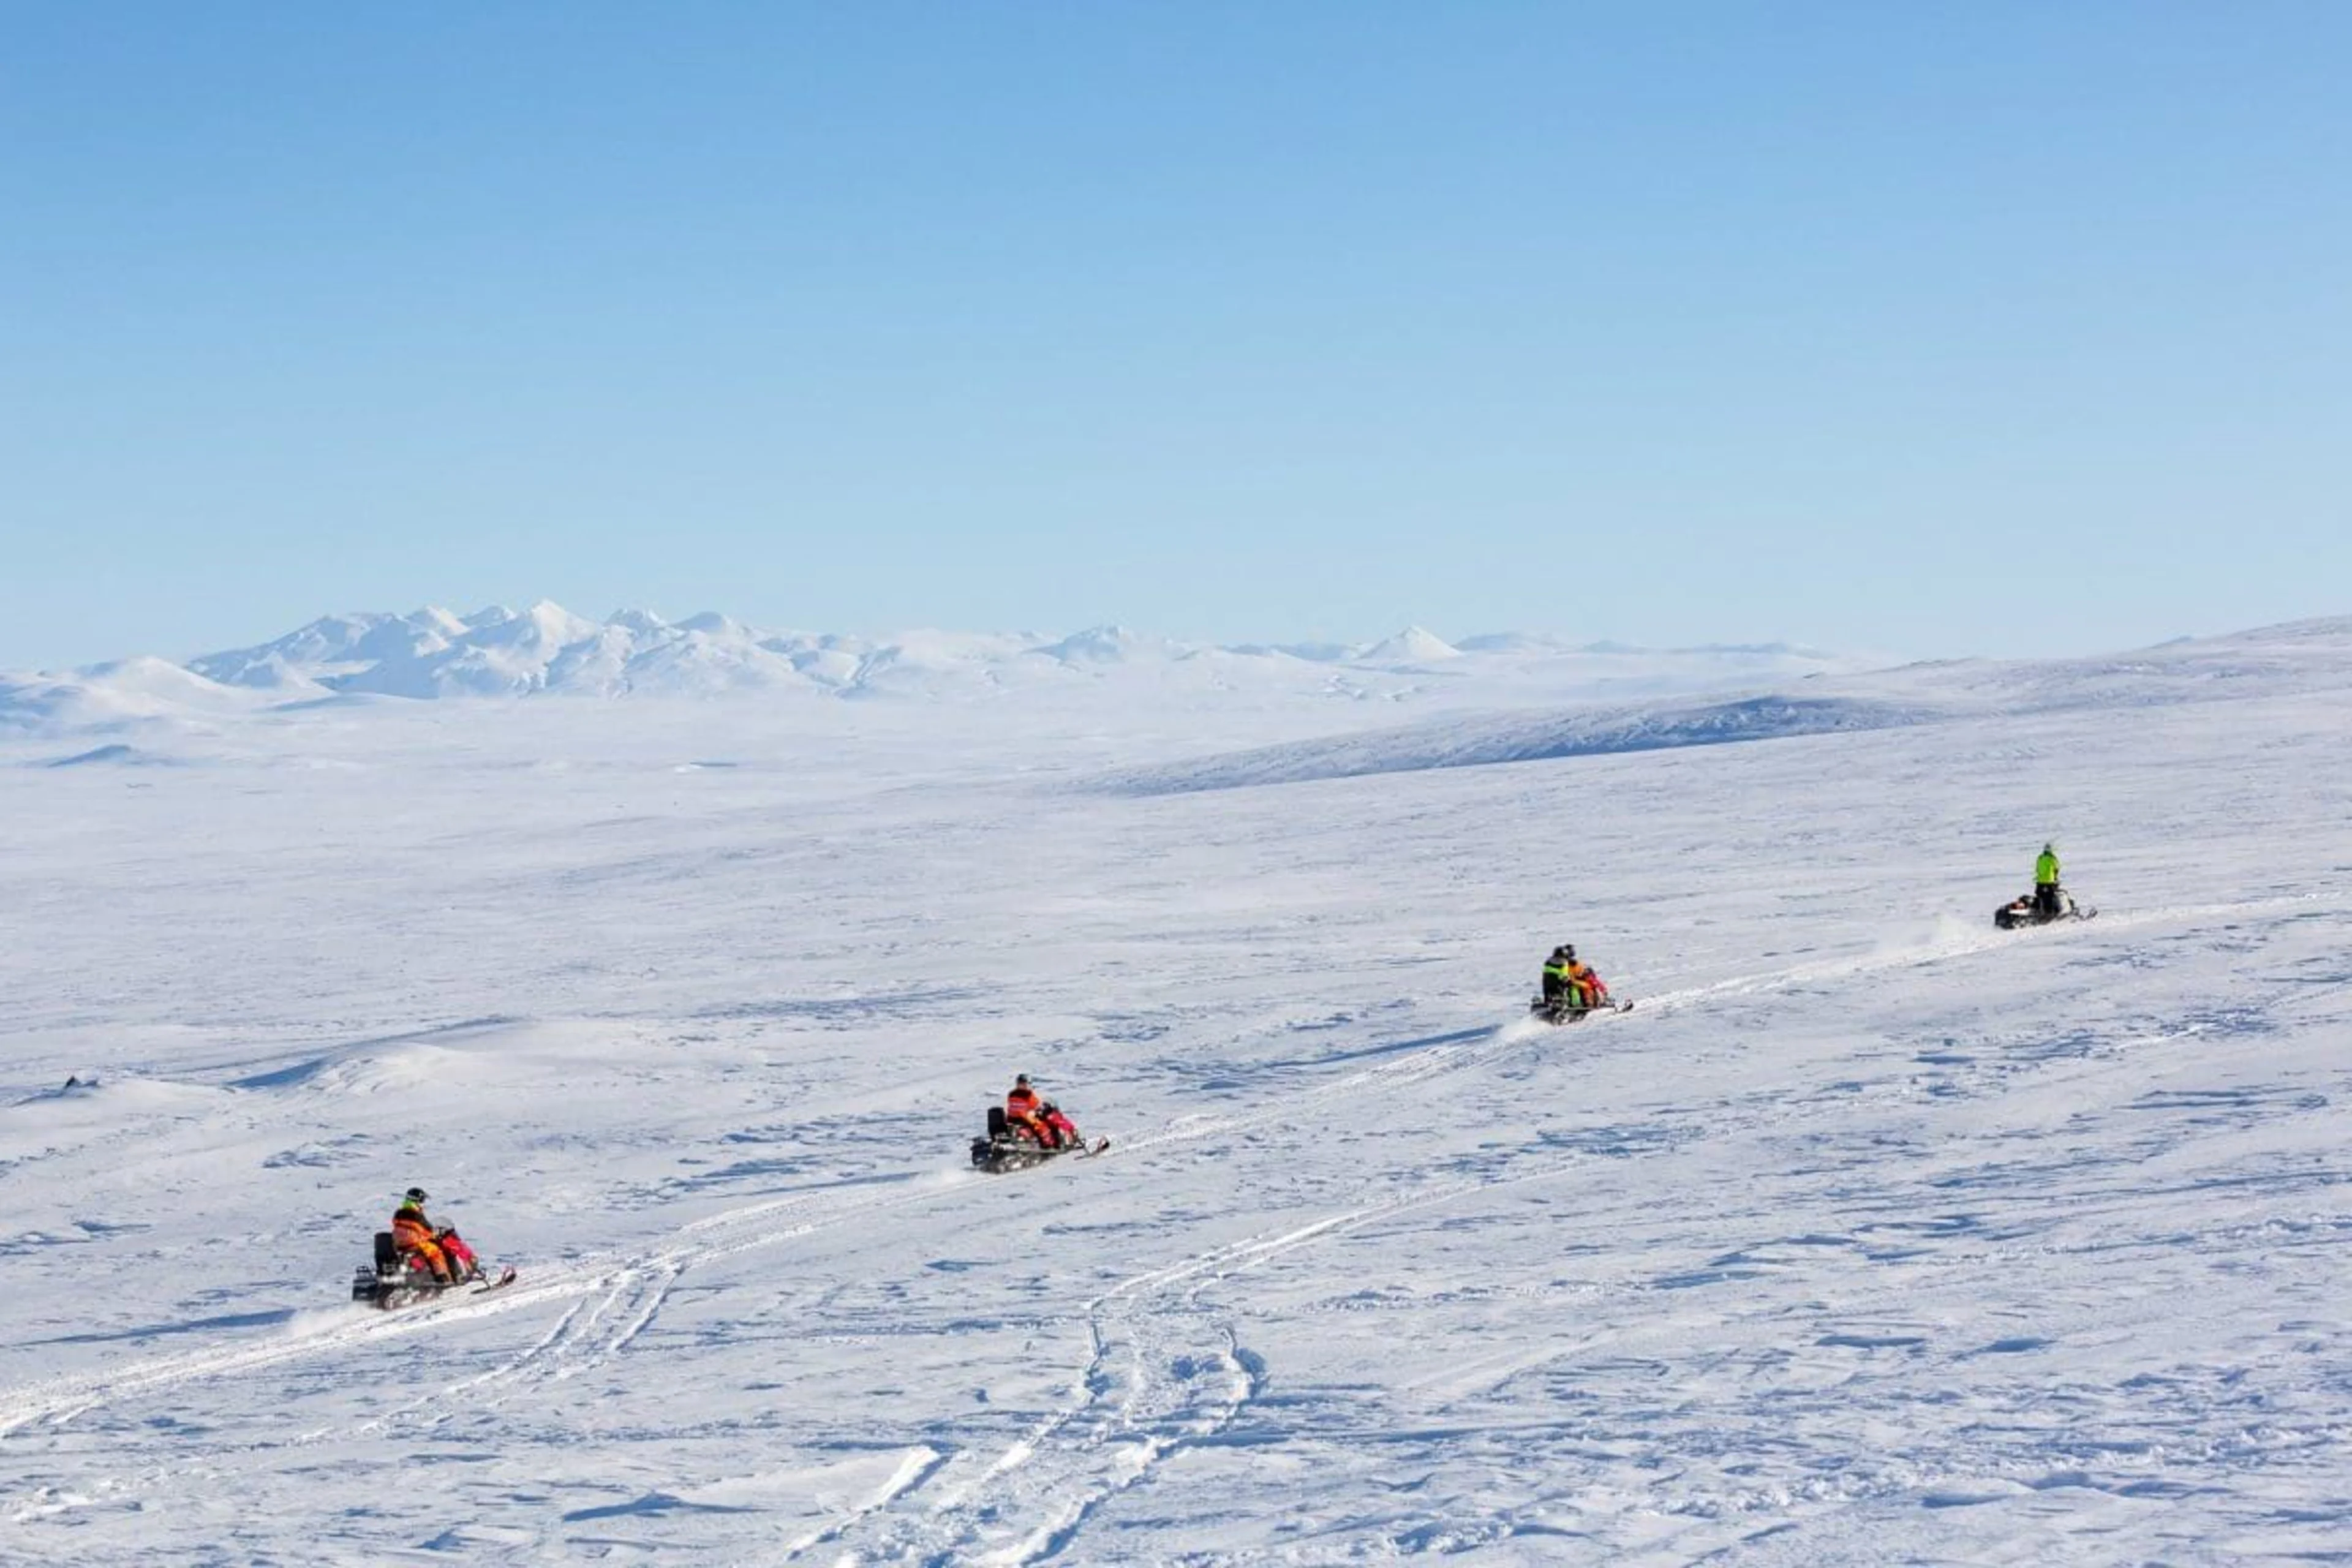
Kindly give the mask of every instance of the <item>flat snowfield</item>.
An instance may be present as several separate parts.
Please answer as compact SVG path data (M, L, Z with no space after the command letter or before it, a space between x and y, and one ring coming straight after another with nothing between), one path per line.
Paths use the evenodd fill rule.
M1737 744L1153 793L1136 773L1333 728L1097 705L541 700L318 704L157 733L57 769L99 739L0 741L0 1560L11 1563L1349 1563L1426 1556L1540 1564L2189 1564L2352 1560L2352 654L2330 679L2244 680L2222 700L2106 701ZM350 1304L350 1277L412 1183L518 1285L387 1314ZM1112 1150L1002 1177L971 1172L966 1145L1019 1070ZM1523 1018L1544 952L1571 939L1636 1010L1553 1031ZM2091 922L2010 934L1991 925L2053 835Z

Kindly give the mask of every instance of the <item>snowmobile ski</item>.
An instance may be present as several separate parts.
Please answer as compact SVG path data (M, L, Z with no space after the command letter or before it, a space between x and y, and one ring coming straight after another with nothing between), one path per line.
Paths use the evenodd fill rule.
M1605 1002L1593 1006L1584 1007L1563 1006L1547 1002L1538 996L1529 1003L1529 1016L1548 1025L1559 1026L1580 1022L1590 1016L1625 1013L1633 1010L1634 1004L1632 1000Z
M496 1277L478 1277L444 1285L427 1280L381 1286L372 1279L354 1279L354 1300L384 1310L395 1310L465 1295L477 1296L496 1292L515 1283L520 1276L512 1265L503 1267Z
M1084 1158L1102 1154L1110 1145L1107 1137L1062 1148L1045 1148L1025 1140L973 1139L970 1159L974 1168L987 1173L1000 1173L1024 1169L1065 1157Z

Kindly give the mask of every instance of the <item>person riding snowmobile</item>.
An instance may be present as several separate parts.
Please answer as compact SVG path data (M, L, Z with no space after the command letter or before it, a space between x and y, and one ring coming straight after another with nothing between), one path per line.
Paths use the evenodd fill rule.
M1588 1011L1604 1003L1609 994L1606 984L1591 968L1577 958L1573 944L1558 945L1544 967L1542 999L1547 1008L1555 1013Z
M2036 862L2034 879L2034 911L2042 920L2055 919L2061 913L2060 894L2060 862L2053 843L2046 842Z
M1007 1095L1004 1110L1007 1125L1017 1133L1025 1132L1044 1148L1056 1147L1055 1131L1045 1116L1047 1107L1031 1085L1028 1075L1017 1074L1015 1084Z
M1561 944L1555 947L1542 968L1541 1000L1548 1008L1558 1008L1568 983L1569 966L1576 960L1572 945Z
M395 1247L403 1253L422 1257L436 1284L449 1285L481 1277L477 1257L452 1227L435 1226L423 1208L429 1195L420 1187L410 1187L394 1215L391 1225Z

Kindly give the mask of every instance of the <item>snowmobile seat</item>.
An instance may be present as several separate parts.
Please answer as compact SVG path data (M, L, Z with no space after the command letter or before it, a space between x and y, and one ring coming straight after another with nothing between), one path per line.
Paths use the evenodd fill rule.
M987 1135L992 1140L1003 1139L1010 1134L1005 1110L1002 1105L990 1106L987 1114Z
M393 1232L384 1230L373 1234L373 1255L375 1266L379 1273L396 1272L401 1265Z

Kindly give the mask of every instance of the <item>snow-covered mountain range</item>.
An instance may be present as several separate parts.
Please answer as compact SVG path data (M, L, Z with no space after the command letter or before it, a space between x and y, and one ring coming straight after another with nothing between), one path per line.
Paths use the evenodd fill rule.
M167 718L207 721L239 712L337 697L701 696L744 694L923 700L1097 687L1181 700L1434 699L1448 705L1656 695L1741 687L1865 668L1874 660L1777 643L1657 650L1505 633L1449 643L1416 626L1370 645L1185 643L1106 625L1065 636L924 630L887 637L764 630L709 612L674 622L643 610L625 610L595 622L545 600L520 611L495 605L461 617L444 609L327 616L259 646L208 653L179 665L151 656L65 672L0 676L0 728L58 734Z
M918 631L888 637L760 630L711 612L674 622L638 609L593 622L544 600L522 611L493 606L462 617L442 609L327 616L267 643L174 662L143 656L60 673L0 676L0 738L150 737L223 732L242 719L452 699L741 699L793 708L815 700L882 700L915 709L982 701L1085 713L1099 708L1190 716L1171 733L1190 741L1097 781L1116 792L1151 794L1905 727L2006 713L2195 702L2261 691L2336 689L2352 668L2352 616L2302 622L2105 656L2051 660L1949 659L1899 665L1780 643L1654 649L1503 632L1447 642L1417 626L1370 644L1191 644L1107 625L1069 635ZM155 761L118 742L47 761ZM1236 722L1201 723L1213 711Z

